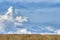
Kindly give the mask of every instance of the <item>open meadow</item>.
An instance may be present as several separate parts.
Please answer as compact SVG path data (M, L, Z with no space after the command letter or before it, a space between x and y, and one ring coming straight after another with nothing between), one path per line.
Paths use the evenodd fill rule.
M45 35L33 34L7 34L9 35L4 34L6 35L2 34L0 36L0 40L60 40L60 35Z

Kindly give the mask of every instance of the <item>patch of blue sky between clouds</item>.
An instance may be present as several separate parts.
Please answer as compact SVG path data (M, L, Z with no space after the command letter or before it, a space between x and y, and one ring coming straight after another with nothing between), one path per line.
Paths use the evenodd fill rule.
M36 2L34 3L43 2L51 2L56 3L60 2L60 0L12 0L14 1L10 0L1 0L0 2L5 2L3 1L12 2L26 2L24 3L29 2Z
M58 8L46 8L44 9L32 9L34 10L30 9L16 9L16 11L20 11L21 15L26 16L28 16L29 17L31 22L37 23L44 22L60 22L60 17L59 16L60 12L59 14L60 10L59 12L60 9Z

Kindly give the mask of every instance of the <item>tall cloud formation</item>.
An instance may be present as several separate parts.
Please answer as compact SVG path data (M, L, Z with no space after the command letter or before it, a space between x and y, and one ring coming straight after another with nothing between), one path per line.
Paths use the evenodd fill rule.
M13 15L14 13L13 11L14 11L12 6L11 6L8 9L8 11L4 15L0 15L0 34L60 34L60 30L55 30L50 26L41 27L39 30L42 31L42 33L39 32L39 33L37 33L38 30L34 32L28 31L27 28L18 28L18 25L19 27L23 26L23 24L24 22L28 22L28 17L23 17L23 16L17 16L14 18L14 15ZM55 33L45 32L43 33L44 30L51 31ZM37 29L32 29L33 31ZM41 29L43 29L41 30ZM30 27L31 28L31 27ZM29 28L28 28L29 29ZM42 31L43 30L43 31Z
M27 18L28 17L16 16L16 18L13 17L13 7L11 5L8 9L8 10L4 15L0 15L0 34L30 34L32 32L27 31L27 29L26 28L22 29L23 28L17 28L17 26L22 26L23 24L23 22L27 22L28 21ZM15 28L15 32L14 30Z

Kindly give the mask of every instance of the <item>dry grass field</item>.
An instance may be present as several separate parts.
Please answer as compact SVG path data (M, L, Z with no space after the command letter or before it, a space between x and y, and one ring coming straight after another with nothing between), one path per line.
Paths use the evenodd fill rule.
M60 35L45 35L33 34L14 34L6 35L0 34L0 40L60 40Z

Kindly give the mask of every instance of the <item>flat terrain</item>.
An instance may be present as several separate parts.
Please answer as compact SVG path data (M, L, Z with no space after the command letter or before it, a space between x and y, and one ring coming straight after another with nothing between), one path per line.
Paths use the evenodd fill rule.
M33 34L12 34L6 35L8 34L3 35L5 34L0 34L0 40L60 40L60 35L45 35Z

